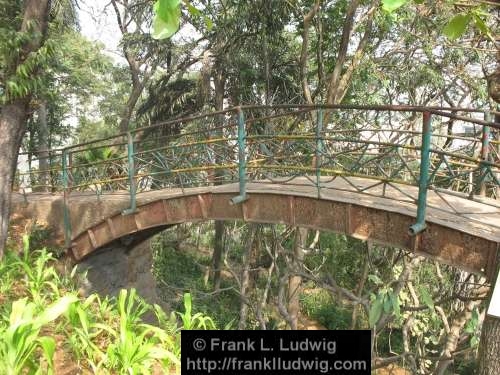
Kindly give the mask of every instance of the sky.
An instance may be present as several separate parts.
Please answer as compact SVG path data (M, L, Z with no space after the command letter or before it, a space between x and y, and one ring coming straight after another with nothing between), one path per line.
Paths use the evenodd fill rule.
M116 20L113 8L108 0L81 0L79 3L79 17L81 29L81 32L84 36L93 41L99 41L105 45L105 52L117 61L124 60L118 52L118 46L121 36Z

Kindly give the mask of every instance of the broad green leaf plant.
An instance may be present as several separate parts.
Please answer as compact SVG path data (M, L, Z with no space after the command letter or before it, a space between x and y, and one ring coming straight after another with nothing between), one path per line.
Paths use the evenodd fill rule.
M161 40L172 37L178 30L180 25L181 9L181 0L157 0L153 7L154 15L152 29L152 38ZM186 0L182 0L190 15L195 18L203 18L207 29L211 30L213 26L213 23L211 19L203 14L199 9L192 5L190 1Z
M164 39L169 38L176 33L179 28L181 12L180 6L181 0L157 0L154 6L154 14L152 35L154 39Z

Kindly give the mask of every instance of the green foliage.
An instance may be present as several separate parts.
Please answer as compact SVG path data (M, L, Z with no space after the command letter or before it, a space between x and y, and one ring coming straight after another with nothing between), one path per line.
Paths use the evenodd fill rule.
M467 7L467 10L458 14L449 17L442 31L444 35L451 40L455 40L461 37L469 28L472 25L482 34L491 40L494 41L492 33L484 19L490 15L486 12L485 12L482 5L478 5L473 7ZM408 4L410 0L382 0L382 9L389 13L393 12ZM452 7L461 5L458 1L450 2L449 3ZM425 3L423 0L414 0L414 3L419 4Z
M351 312L349 308L342 307L328 292L323 290L300 294L300 303L302 311L310 318L315 320L328 329L336 330L339 329L349 329L351 322Z
M451 19L444 28L443 32L448 38L453 40L458 38L464 34L472 18L471 14L458 14Z
M392 12L396 10L407 3L409 1L407 0L382 0L382 7L385 11L390 12Z
M47 362L49 375L53 373L53 357L55 350L55 342L53 338L46 336L40 336L41 329L49 323L61 316L77 298L73 295L66 295L57 300L45 309L41 309L36 304L29 302L26 298L13 302L9 319L9 326L4 330L0 330L1 335L0 344L0 373L8 375L14 375L22 373L34 374L38 374L42 373L42 368L35 358L36 350L40 347L44 358Z
M153 29L152 36L156 39L165 39L171 37L179 28L181 12L180 5L181 0L157 0L154 6L154 11L155 15L153 21Z
M101 315L112 311L108 304L103 307L98 296L94 294L90 296L84 301L80 301L70 306L67 313L67 317L70 327L67 333L69 344L78 362L85 361L89 364L93 371L97 373L102 366L105 359L105 354L95 342L96 338L102 335L108 328L108 327L99 323L96 315L92 314L92 307L98 306L98 309Z
M186 294L184 312L172 313L170 320L158 306L153 307L144 302L134 290L122 290L116 299L102 298L94 294L83 300L76 296L74 283L58 276L50 264L55 260L46 250L30 251L29 237L24 236L24 254L22 258L10 252L0 261L0 340L0 373L8 375L21 374L53 374L53 359L55 351L65 351L67 355L74 358L80 369L88 369L97 374L151 374L155 366L168 371L180 365L180 329L216 329L212 319L201 313L194 314L190 295ZM145 313L155 311L160 326L147 324L142 321ZM7 288L16 290L13 295L4 294ZM175 315L181 316L182 326L178 325ZM74 277L76 273L75 267L69 277ZM60 338L56 341L51 337L57 334ZM20 295L28 296L20 299L14 298Z
M322 270L326 274L335 275L336 280L340 286L348 288L354 288L356 283L352 276L358 273L362 265L363 255L363 251L366 247L366 243L347 236L337 234L329 232L321 232L319 243L320 250L306 257L305 262L309 269L314 269L321 266Z
M395 294L391 288L381 287L376 295L372 294L372 298L369 313L369 323L370 327L374 327L377 323L381 317L383 313L389 315L394 314L397 319L401 318L400 303L399 296Z
M419 288L420 293L422 301L431 311L434 310L434 302L429 292L425 286L421 285Z
M138 297L135 290L131 289L129 293L127 290L121 290L118 298L119 330L108 329L114 338L114 342L109 345L107 351L107 361L110 369L114 369L120 374L149 374L154 360L157 359L164 360L174 357L158 343L158 337L149 335L153 332L161 332L146 324L141 324L141 317L148 311L149 307L145 302Z
M181 320L183 325L183 329L189 330L200 329L216 329L215 324L211 318L201 313L192 314L192 298L190 293L185 293L183 298L184 304L184 312L179 312L177 313Z
M472 312L472 316L470 320L468 320L465 326L464 331L466 333L470 335L471 336L470 341L470 345L473 349L478 347L481 334L481 329L478 309L476 307Z
M178 289L202 292L196 296L196 304L192 306L189 315L185 316L186 322L191 324L192 316L199 314L203 317L207 314L211 317L213 322L204 321L207 328L213 329L212 325L218 327L228 327L238 316L239 296L231 290L221 292L215 295L208 295L203 298L203 293L211 292L213 286L205 281L205 275L200 265L210 265L210 258L202 251L186 251L177 240L176 231L172 228L155 237L152 244L153 254L153 273L158 283L163 286L162 291L162 299L172 302L173 308L186 314L190 302L185 300L185 295L177 292ZM210 225L202 225L199 248L206 248L212 245L213 232ZM164 326L168 326L179 317L182 323L183 319L178 313L168 318L163 317ZM231 254L227 255L231 259L237 250L235 246L231 246ZM226 286L226 281L222 280L221 289ZM182 244L188 247L193 244ZM191 319L187 318L190 314Z
M44 250L39 251L34 256L35 260L33 264L20 260L18 265L22 268L27 279L28 290L34 302L38 306L43 306L46 302L45 296L52 293L57 296L59 292L58 286L59 278L53 267L47 267L48 263L54 260L51 254Z
M52 36L61 34L77 25L75 9L75 2L71 0L55 1L50 8L49 27L48 38L41 34L34 22L23 22L24 2L18 1L8 1L8 6L4 1L0 2L1 13L0 20L0 104L5 103L14 99L38 94L43 90L44 82L43 71L47 68L60 46ZM26 55L26 46L32 43L41 41L42 46L36 50Z

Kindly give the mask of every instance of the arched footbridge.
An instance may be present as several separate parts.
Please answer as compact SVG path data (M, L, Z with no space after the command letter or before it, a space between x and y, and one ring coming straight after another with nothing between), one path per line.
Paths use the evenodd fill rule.
M37 218L53 226L65 241L68 254L77 262L115 241L141 239L177 223L207 220L242 220L250 222L277 223L331 231L413 251L491 278L495 274L500 252L500 191L499 124L490 120L489 113L470 109L399 106L282 106L245 106L164 122L111 137L38 154L25 153L20 156L12 210L13 215Z

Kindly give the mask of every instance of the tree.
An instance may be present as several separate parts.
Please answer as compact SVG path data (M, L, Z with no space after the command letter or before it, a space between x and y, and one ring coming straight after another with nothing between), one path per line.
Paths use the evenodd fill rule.
M483 325L479 355L479 368L478 375L495 375L500 373L500 362L497 354L500 352L500 318L486 315Z
M24 2L18 1L2 1L1 24L5 25L0 38L0 65L1 93L2 105L0 115L0 132L2 136L0 140L0 258L3 254L9 225L11 192L20 144L26 130L26 122L29 115L31 98L36 90L38 82L36 76L43 60L50 51L43 48L48 27L49 5L49 0L28 0Z
M33 154L38 160L38 167L40 172L38 182L38 190L49 191L50 184L49 173L42 173L48 169L50 149L64 145L72 135L72 129L67 119L75 115L81 123L92 112L90 107L97 101L101 99L113 85L108 72L112 72L112 66L109 58L104 56L101 51L101 47L87 40L75 29L76 25L68 26L61 32L53 27L48 32L48 39L59 47L48 58L45 65L45 69L38 74L41 81L36 97L32 102L34 113L28 120L27 132L23 145L23 150L29 152L29 159Z
M129 130L131 120L133 116L137 104L146 86L159 67L164 66L170 71L171 65L173 43L169 40L156 40L152 38L149 29L152 23L153 13L149 2L133 0L123 0L125 1L112 0L111 4L115 13L118 26L122 34L121 48L128 65L132 87L126 103L123 107L119 127L122 132Z

